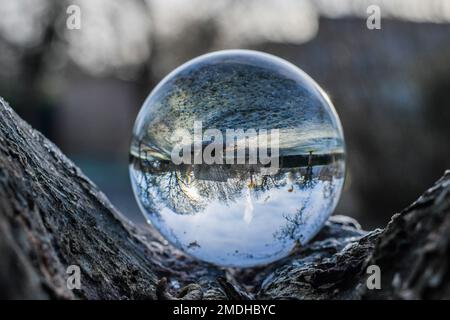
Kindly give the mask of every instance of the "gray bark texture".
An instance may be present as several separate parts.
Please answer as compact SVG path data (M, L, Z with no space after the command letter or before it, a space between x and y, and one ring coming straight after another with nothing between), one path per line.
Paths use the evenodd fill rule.
M263 299L393 299L450 298L450 170L410 206L394 216L384 230L363 231L353 219L343 216L333 216L313 242L296 250L288 257L269 266L250 269L223 269L197 261L179 252L164 241L152 227L133 225L118 212L99 189L51 142L21 119L4 100L0 100L0 298L18 299ZM375 264L381 269L381 290L367 290L367 267ZM68 290L66 269L71 265L78 265L81 271L81 289Z

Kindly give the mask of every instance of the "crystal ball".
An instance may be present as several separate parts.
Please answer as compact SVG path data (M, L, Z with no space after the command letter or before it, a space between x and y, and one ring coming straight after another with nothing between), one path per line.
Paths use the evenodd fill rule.
M138 115L134 126L130 154L130 173L133 190L140 208L147 220L174 246L195 258L221 266L248 267L270 263L288 255L294 247L304 245L315 236L335 209L343 187L345 172L345 148L342 128L337 113L324 91L304 72L289 62L269 54L246 50L226 50L203 55L180 66L163 79L148 96Z

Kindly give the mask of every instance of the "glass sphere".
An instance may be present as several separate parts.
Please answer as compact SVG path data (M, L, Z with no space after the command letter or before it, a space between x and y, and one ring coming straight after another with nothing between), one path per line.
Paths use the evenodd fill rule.
M333 106L327 96L311 78L297 67L284 60L268 54L245 50L227 50L201 56L184 64L169 74L150 94L139 112L133 131L130 161L130 172L133 189L139 206L146 218L171 244L192 256L217 265L243 267L266 264L287 256L296 245L304 245L318 232L334 210L340 196L345 176L345 148L341 124Z

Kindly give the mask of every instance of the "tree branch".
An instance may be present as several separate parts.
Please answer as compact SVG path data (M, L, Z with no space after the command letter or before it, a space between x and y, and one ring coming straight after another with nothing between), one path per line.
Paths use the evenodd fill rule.
M354 220L341 216L332 217L313 242L294 251L289 257L269 266L251 269L223 269L194 260L168 245L151 226L135 226L116 211L103 194L55 145L17 116L4 100L0 99L0 278L0 298L115 299L208 299L296 298L305 299L416 298L449 298L449 235L450 171L412 205L394 217L385 230L362 231ZM382 274L382 290L367 290L365 284L367 275L365 271L369 264L379 264ZM81 269L81 289L68 290L66 268L71 265L78 265Z

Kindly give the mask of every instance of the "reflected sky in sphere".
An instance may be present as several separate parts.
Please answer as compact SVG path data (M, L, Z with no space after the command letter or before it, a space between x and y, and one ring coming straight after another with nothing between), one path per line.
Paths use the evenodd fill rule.
M343 185L345 172L345 149L341 125L331 102L314 81L298 68L283 60L267 54L244 50L233 50L213 53L191 60L168 75L152 92L145 102L136 120L130 154L130 172L133 189L140 208L149 222L153 224L170 243L196 258L219 265L245 267L266 264L288 255L295 245L305 244L317 233L337 205ZM277 169L267 174L267 162L250 163L249 158L252 149L260 151L260 132L276 130L280 134L275 148L272 144L269 154ZM174 163L172 151L178 146L183 145L183 155L190 149L193 160L197 149L204 153L208 146L220 144L220 148L215 149L214 156L221 161L210 164L203 162ZM208 138L204 135L196 142L194 122L202 122L202 130L215 129L225 137L228 129L256 130L258 137L236 136L232 144L217 138ZM239 163L239 146L244 146L245 155ZM225 157L230 152L237 159L230 163ZM184 131L183 143L174 133Z

